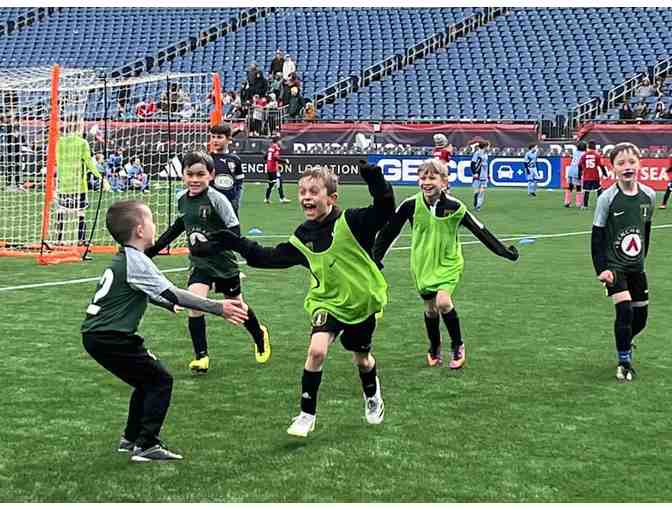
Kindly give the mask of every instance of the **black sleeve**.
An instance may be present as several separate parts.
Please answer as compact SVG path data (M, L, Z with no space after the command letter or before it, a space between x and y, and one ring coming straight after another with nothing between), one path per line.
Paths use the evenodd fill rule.
M382 171L376 166L376 170L360 172L368 186L369 192L373 198L373 204L364 208L348 209L345 213L348 224L357 240L367 253L371 254L376 234L389 220L395 212L395 200L392 186L385 180Z
M646 222L644 227L645 233L644 231L645 239L645 251L644 253L645 257L648 256L648 253L650 245L651 232L652 226L652 222L651 221L647 222Z
M514 246L507 247L493 234L469 212L466 212L461 222L461 225L465 226L478 240L494 253L497 255L514 261L518 259L518 253Z
M165 301L154 299L150 297L149 302L154 305L165 309L171 311L169 312L175 313L174 307L175 305L169 301Z
M387 252L398 236L407 220L412 223L412 219L415 208L415 199L411 198L403 202L392 216L386 225L379 232L375 240L373 248L373 259L376 261L382 261Z
M238 252L247 262L252 267L275 269L287 268L298 265L309 267L308 261L302 253L289 242L281 243L274 247L265 247L254 241L246 238L231 234L231 230L223 230L213 235L213 239L208 244L208 254L216 253L225 249Z
M182 217L179 217L159 238L153 246L145 250L145 255L151 258L155 256L165 248L170 245L170 243L179 237L185 230L185 225Z
M594 267L596 274L598 275L607 269L606 253L607 249L607 232L606 227L601 227L593 225L591 237L591 254Z

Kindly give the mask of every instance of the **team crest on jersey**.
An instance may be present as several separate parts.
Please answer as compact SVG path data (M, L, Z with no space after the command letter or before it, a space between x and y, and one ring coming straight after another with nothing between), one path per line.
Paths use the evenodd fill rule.
M626 230L620 234L617 241L617 245L625 256L632 258L637 257L642 251L643 245L639 230L634 228Z
M221 174L216 176L214 181L215 185L218 189L222 189L227 190L233 187L234 180L230 175L226 174Z
M201 205L199 208L199 217L204 220L207 219L210 214L211 209L210 205Z
M311 322L313 327L320 327L325 325L328 317L328 311L320 309L313 313Z

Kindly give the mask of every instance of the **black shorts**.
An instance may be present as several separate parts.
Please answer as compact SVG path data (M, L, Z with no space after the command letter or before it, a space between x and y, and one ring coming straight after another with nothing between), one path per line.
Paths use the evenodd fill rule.
M188 286L194 283L199 283L207 285L210 289L222 294L227 298L232 298L241 294L241 284L239 275L229 278L221 278L213 277L205 271L197 268L193 268L190 273L188 282Z
M340 339L341 343L345 349L352 352L367 353L371 351L372 347L372 339L376 324L375 314L370 315L367 319L362 322L355 324L347 324L340 321L329 313L321 309L313 314L311 335L318 332L324 332L335 333L337 339L340 333Z
M58 194L58 206L62 208L69 209L85 209L89 206L86 193L67 193L63 194Z
M583 181L583 190L586 191L592 191L600 189L600 185L599 181L594 181L590 180L592 181Z
M608 297L617 293L625 291L629 291L633 302L647 302L649 299L647 278L645 272L630 272L614 271L614 283L611 285L605 285Z
M267 179L269 182L273 182L277 180L279 177L279 172L272 172L266 171Z

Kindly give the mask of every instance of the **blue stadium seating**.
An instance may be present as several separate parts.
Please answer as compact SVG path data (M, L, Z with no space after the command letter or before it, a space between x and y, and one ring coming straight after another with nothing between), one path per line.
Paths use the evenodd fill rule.
M403 9L381 8L287 8L225 37L178 60L164 64L161 71L221 71L223 84L226 89L238 89L240 80L245 78L245 69L249 63L257 62L266 73L277 48L281 48L297 62L297 72L304 82L303 95L309 96L339 79L347 77L389 56L402 52L419 41L445 29L450 25L467 17L477 9L469 8L415 8Z
M31 9L23 7L25 8L0 8L0 24L4 24L10 21L15 20L21 16L29 13Z
M56 63L72 67L105 68L120 66L139 57L149 54L187 36L196 34L202 29L237 15L242 9L229 8L187 9L169 8L65 8L43 21L21 31L0 38L0 68L48 65Z
M320 110L319 118L443 119L448 118L552 118L595 96L672 54L672 8L520 8L499 18L443 49ZM296 59L298 72L303 82L303 95L309 97L338 80L357 74L372 64L404 50L478 11L472 8L360 8L300 7L281 9L184 56L163 64L158 71L220 72L226 89L237 89L248 64L255 61L266 71L276 49L280 47ZM117 67L237 14L241 9L67 8L20 32L0 37L0 67L45 65L55 62L78 67ZM17 16L17 9L0 9L0 16Z

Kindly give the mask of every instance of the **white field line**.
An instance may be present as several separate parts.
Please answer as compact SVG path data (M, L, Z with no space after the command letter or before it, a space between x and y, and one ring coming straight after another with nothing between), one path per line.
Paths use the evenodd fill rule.
M100 276L86 278L24 285L0 288L0 292L48 287L74 284L98 281ZM526 238L544 239L552 239L575 236L591 234L590 230L585 231L570 232L551 234L521 234L500 238L501 241L509 241L518 240ZM170 269L162 270L162 273L169 273L187 271L189 267L179 267ZM409 250L411 246L405 246L401 247L392 247L389 251L400 251ZM663 229L672 227L672 224L665 224L652 226L652 229ZM462 245L467 245L482 244L477 240L461 242ZM246 262L238 262L242 265Z

